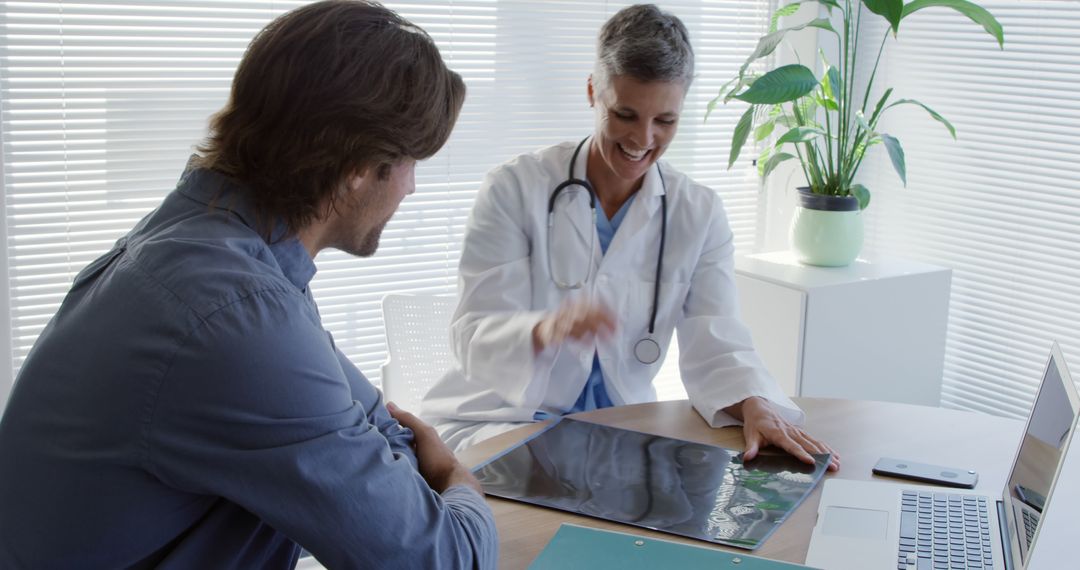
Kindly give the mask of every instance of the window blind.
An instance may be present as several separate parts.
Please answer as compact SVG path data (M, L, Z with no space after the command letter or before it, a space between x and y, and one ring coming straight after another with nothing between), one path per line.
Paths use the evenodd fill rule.
M954 142L943 127L913 105L886 118L880 130L898 136L907 155L908 185L902 188L883 149L877 148L861 174L875 201L867 211L867 253L920 259L953 268L942 405L1019 417L1026 415L1035 394L1052 339L1059 341L1073 369L1080 371L1080 237L1080 182L1077 177L1080 154L1080 59L1080 12L1075 1L981 0L1005 27L1004 52L981 28L949 9L924 9L902 23L898 41L889 43L879 71L880 85L897 87L893 98L915 98L935 109L955 125L959 139ZM867 36L879 38L864 44L876 48L884 26ZM868 61L874 54L859 54Z
M13 378L31 346L61 302L75 274L133 226L173 188L192 149L205 135L208 117L224 104L233 72L249 40L272 18L304 2L240 0L0 1L0 136L2 143L4 249L6 274L0 294L11 334L1 368ZM386 3L433 35L450 67L464 75L469 95L453 136L443 151L417 168L417 192L406 200L384 232L377 255L363 260L332 251L320 255L312 287L326 325L345 354L377 384L385 347L379 300L388 292L453 293L465 222L484 172L515 155L591 133L594 119L584 96L600 25L626 3L599 1L420 0ZM742 109L722 106L704 123L705 105L753 48L767 23L768 0L675 0L662 6L680 16L689 27L697 57L697 78L687 99L679 135L665 158L723 196L740 251L752 249L757 239L758 183L749 164L729 171L724 168L730 134ZM678 394L681 388L670 373L671 360L663 394Z

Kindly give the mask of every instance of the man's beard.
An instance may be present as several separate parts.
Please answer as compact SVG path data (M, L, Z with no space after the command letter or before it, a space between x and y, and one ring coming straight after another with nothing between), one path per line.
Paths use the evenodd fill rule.
M358 239L352 240L347 245L338 248L349 254L360 257L370 257L374 255L378 248L381 234L389 220L389 218L376 227L372 229Z

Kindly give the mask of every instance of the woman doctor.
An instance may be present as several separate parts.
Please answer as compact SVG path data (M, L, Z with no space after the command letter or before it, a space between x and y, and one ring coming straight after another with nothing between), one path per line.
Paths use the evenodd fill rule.
M833 451L798 427L805 416L769 375L752 346L749 330L739 321L733 275L733 236L718 195L659 160L676 135L685 96L693 76L693 56L686 28L679 19L651 5L635 5L619 11L601 28L597 61L588 83L588 100L596 115L595 133L583 140L568 142L517 157L487 174L467 226L459 276L460 301L451 325L452 343L460 366L439 380L426 396L421 410L451 446L459 449L530 421L596 408L653 401L656 397L652 383L674 331L678 330L681 375L692 405L713 428L743 422L748 460L769 443L811 463L811 454ZM834 452L831 470L840 465Z

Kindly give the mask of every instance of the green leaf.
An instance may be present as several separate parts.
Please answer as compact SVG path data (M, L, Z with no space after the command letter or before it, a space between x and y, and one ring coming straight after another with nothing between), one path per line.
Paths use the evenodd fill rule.
M735 86L724 96L723 103L726 104L736 97L737 93L743 88L752 86L755 81L760 77L754 73L746 76L741 76L736 78L737 82Z
M989 11L971 2L964 0L914 0L903 7L902 18L906 18L911 14L919 10L930 7L944 7L951 8L962 14L981 26L996 39L1002 49L1004 44L1004 35L1002 26Z
M766 163L770 157L773 151L772 147L764 146L755 162L759 176L764 176L763 170Z
M894 34L898 33L898 29L900 22L905 14L905 8L903 4L903 0L862 0L863 4L873 13L883 16L890 24Z
M776 122L774 120L770 120L758 126L754 131L754 138L755 142L761 142L770 136L774 130Z
M722 98L722 94L718 94L717 96L708 102L706 112L704 117L703 122L706 122L708 118L711 113L715 108L717 104Z
M761 177L767 177L781 163L788 160L796 158L794 155L782 152L773 155L770 157L761 170Z
M833 27L830 20L826 18L818 18L806 23L806 24L790 29L792 31L806 27L812 27L831 32L835 34L839 37L839 33Z
M893 91L893 88L888 88L876 104L875 109L870 118L869 122L872 127L875 126L878 119L883 109L885 104Z
M814 119L818 114L819 103L817 97L805 97L793 103L793 110L797 110L796 117L800 122L797 126L802 126L813 127L824 130L824 126Z
M839 71L835 66L829 66L823 80L823 86L827 84L833 100L838 101L843 98L843 85Z
M714 110L717 104L722 100L726 103L725 95L730 93L729 88L734 90L739 88L738 84L733 88L732 85L739 82L740 78L736 77L723 85L719 90L717 96L712 99L708 104L703 122L706 122L709 116Z
M803 65L797 64L791 64L772 70L759 78L745 91L735 96L735 98L752 104L774 104L792 101L809 93L817 86L818 82L812 71Z
M732 139L732 145L730 150L728 168L729 170L737 159L748 137L752 125L755 106L751 105L740 119L734 131Z
M821 90L821 94L823 99L830 99L835 101L835 97L832 88L830 79L827 73L820 79Z
M887 150L893 166L906 188L906 168L904 152L898 140L893 136L886 134L881 134L881 138Z
M850 194L854 196L859 200L860 210L864 210L869 205L870 199L870 194L868 189L864 186L860 184L852 184L849 189Z
M777 145L788 143L801 143L809 141L826 134L824 130L814 127L796 127L791 129L783 135L777 141Z
M801 5L807 2L794 2L785 6L778 8L773 14L768 31L770 33L777 31L779 22L779 18L793 15L800 9ZM826 6L831 14L833 8L843 10L836 0L815 0L820 4Z
M773 14L771 20L770 19L769 33L777 31L779 18L793 15L798 11L802 3L803 2L794 2L794 3L778 8Z
M864 142L860 142L857 146L854 152L857 159L861 159L865 153L866 149L871 146L878 144L881 144L882 140L880 136L875 135L868 141Z
M793 118L785 115L777 118L776 123L782 126L789 128L800 126L797 121Z
M940 122L947 128L954 140L957 138L955 129L949 121L929 107L919 101L910 99L902 99L896 101L889 105L886 109L905 104L913 104L921 107L929 113L931 117Z
M746 69L756 60L767 56L773 53L789 32L799 31L808 27L813 27L826 30L838 34L828 19L819 18L799 25L774 31L763 36L759 39L755 49L747 58L740 68L739 73L740 76L744 74Z

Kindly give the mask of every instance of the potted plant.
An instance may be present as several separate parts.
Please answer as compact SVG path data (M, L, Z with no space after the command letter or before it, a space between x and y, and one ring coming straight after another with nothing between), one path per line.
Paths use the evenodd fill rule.
M707 106L710 113L717 103L736 99L750 104L733 133L728 168L734 164L752 133L756 142L768 141L757 161L759 172L765 178L784 161L797 160L809 186L799 189L800 202L792 227L792 246L801 261L814 265L843 266L854 260L862 246L862 211L870 203L870 191L854 180L868 148L882 144L900 178L906 186L906 168L903 148L897 138L877 130L880 119L891 110L902 105L916 105L926 110L933 119L942 123L955 140L956 131L949 121L924 104L913 99L893 98L893 89L888 87L876 101L871 101L871 92L882 53L890 35L895 38L904 19L929 6L951 8L983 27L1004 48L1003 28L988 11L967 0L914 0L905 4L903 0L813 0L791 2L775 10L768 33L761 38L736 75ZM789 34L802 30L822 30L835 36L839 65L832 64L820 49L823 71L819 77L805 64L784 65L760 75L750 64L775 52ZM856 83L856 63L860 56L861 25L864 16L885 18L889 25L878 45L877 57L865 85ZM829 15L796 26L778 28L780 18L794 14L804 4L826 7Z

